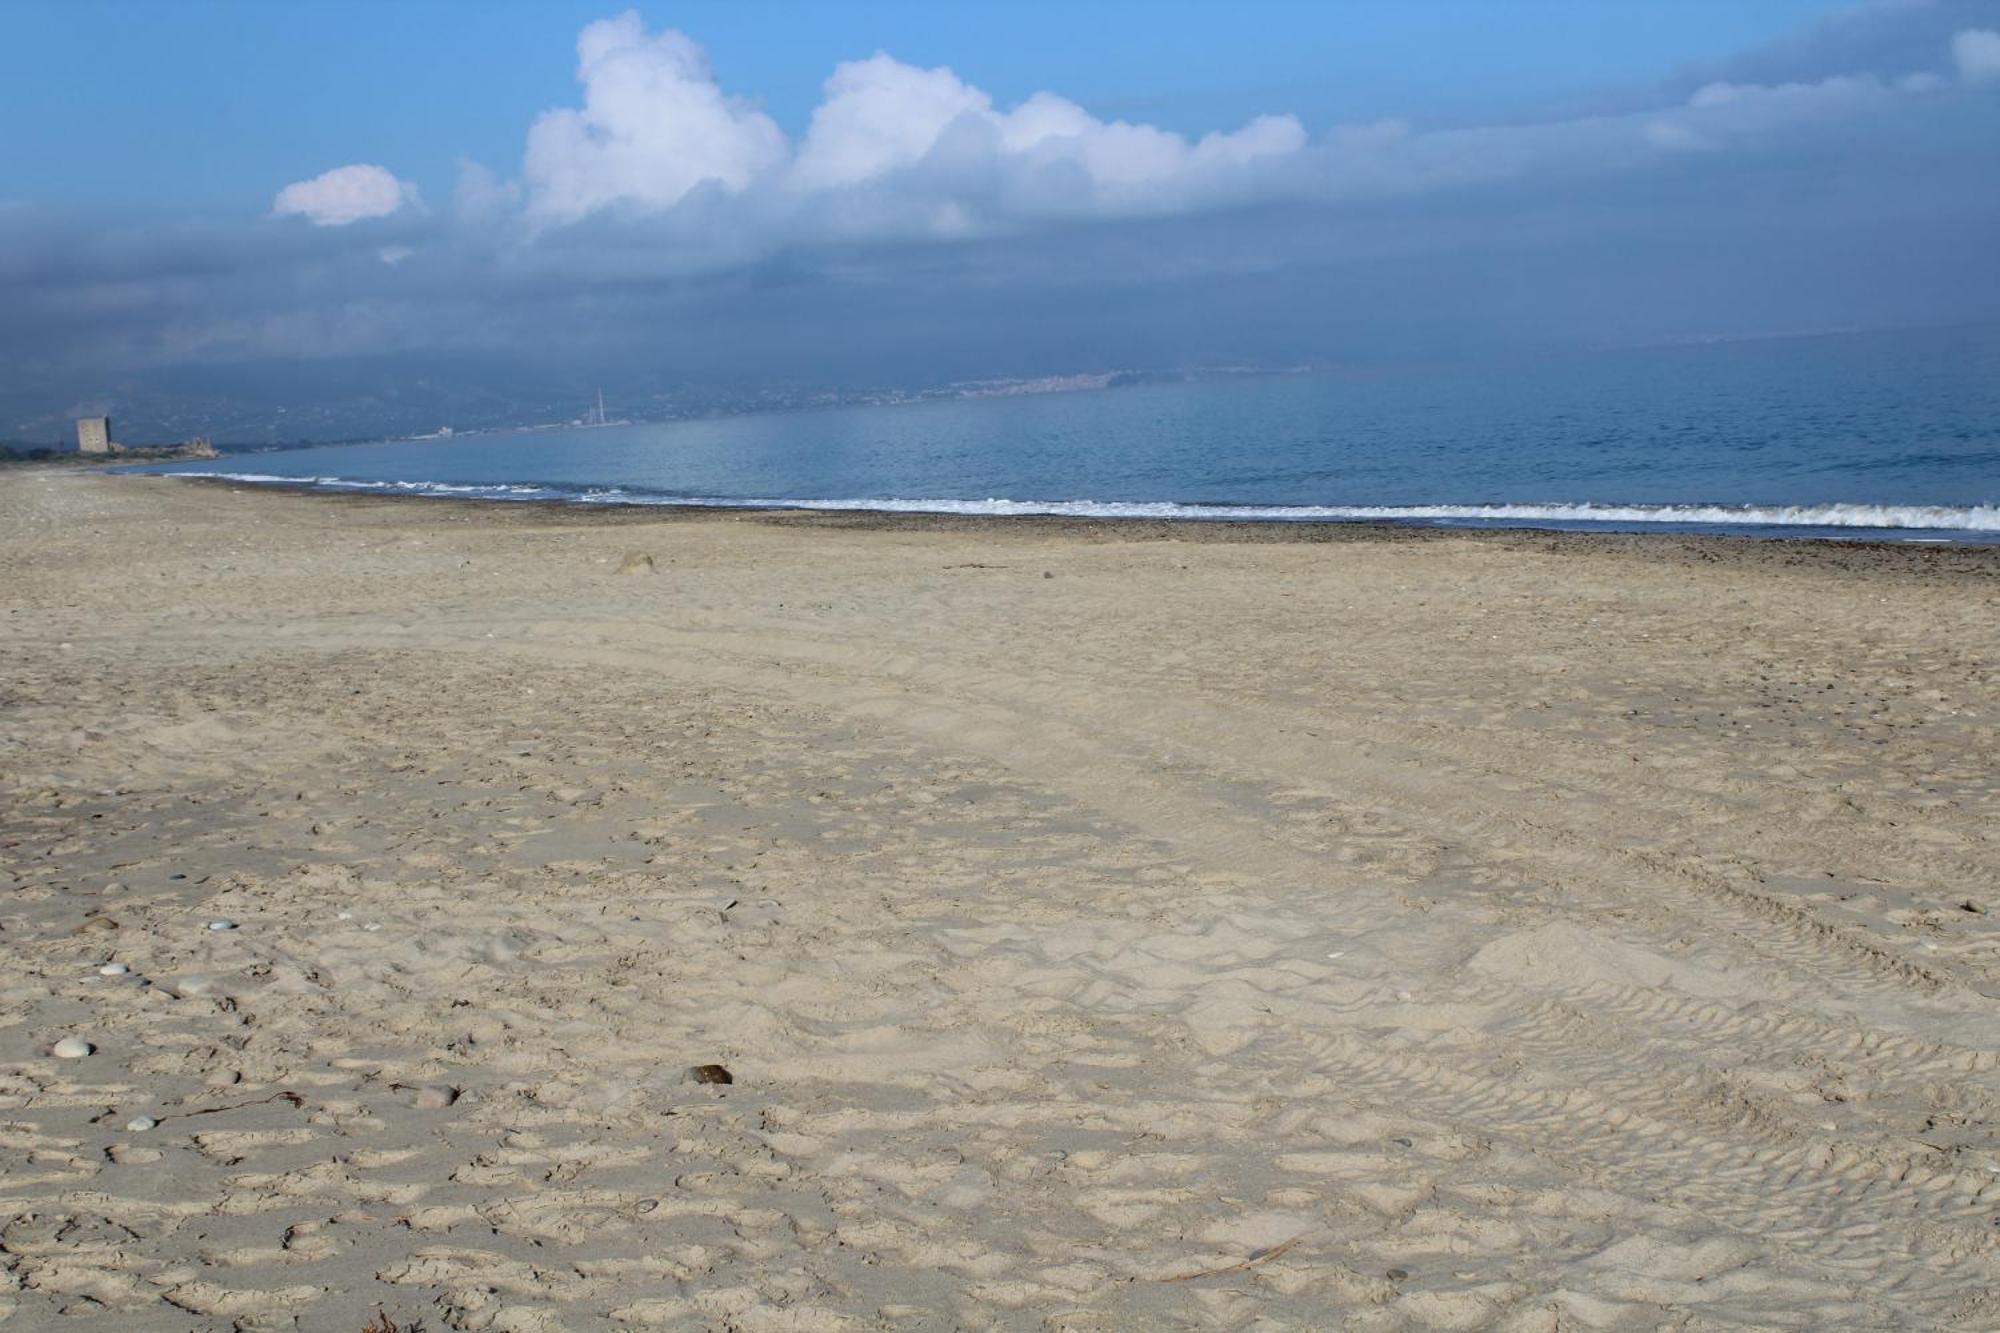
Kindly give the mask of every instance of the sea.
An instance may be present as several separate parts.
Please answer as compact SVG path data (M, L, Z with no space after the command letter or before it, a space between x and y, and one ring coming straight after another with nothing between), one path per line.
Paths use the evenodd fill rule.
M328 490L513 501L1220 521L1371 522L1948 542L2000 542L2000 324L1970 327L1764 339L1456 364L1222 376L1085 391L961 397L656 423L545 429L251 453L129 470Z

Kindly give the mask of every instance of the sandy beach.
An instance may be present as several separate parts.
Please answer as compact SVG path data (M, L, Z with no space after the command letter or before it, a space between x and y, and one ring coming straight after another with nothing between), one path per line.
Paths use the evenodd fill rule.
M1833 1328L2000 1328L2000 549L1514 534L679 514L325 497L151 478L21 469L0 477L0 870L0 1310L8 1328L407 1329Z

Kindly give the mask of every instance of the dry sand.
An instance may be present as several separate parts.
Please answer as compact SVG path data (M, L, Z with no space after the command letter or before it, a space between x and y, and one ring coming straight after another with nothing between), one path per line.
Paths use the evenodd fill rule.
M293 1328L353 1333L378 1315L435 1329L2000 1327L2000 786L2000 551L1477 535L613 514L328 498L43 470L0 478L0 771L0 1240L8 1327ZM686 1081L704 1063L726 1065L732 1085Z

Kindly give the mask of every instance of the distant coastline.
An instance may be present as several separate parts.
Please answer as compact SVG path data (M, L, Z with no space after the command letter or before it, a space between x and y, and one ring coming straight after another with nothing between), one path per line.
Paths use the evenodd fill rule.
M429 430L337 435L287 440L218 439L214 447L223 454L273 453L336 446L427 442L715 420L861 407L889 407L966 400L1096 392L1135 387L1334 374L1353 368L1320 364L1276 366L1229 365L1168 369L1125 369L1032 376L957 380L934 386L831 388L777 385L738 396L733 391L711 390L715 397L659 411L674 395L658 393L640 395L648 407L602 421L579 418L480 422L464 426L443 422ZM0 448L41 453L60 452L65 446L0 440Z
M462 429L447 427L430 432L363 439L290 444L270 447L285 449L311 448L329 444L372 443L409 443L563 431L576 431L861 407L893 407L952 401L1081 393L1164 384L1191 384L1243 378L1267 378L1332 373L1331 368L1310 366L1265 367L1231 366L1169 371L1124 370L954 381L941 386L906 389L829 390L810 393L796 400L752 404L678 415L640 416L599 421L572 420L498 425ZM250 452L258 447L224 445L231 452Z
M0 466L28 466L73 465L90 468L136 463L210 460L220 457L221 453L211 441L202 439L171 446L121 446L111 453L91 454L69 447L27 445L16 442L0 443Z
M156 439L209 434L223 453L273 452L338 445L413 442L779 415L851 407L883 407L962 400L1102 392L1108 389L1248 380L1325 377L1362 382L1443 373L1533 374L1550 363L1610 364L1664 354L1703 355L1735 351L1779 355L1928 343L1946 360L1954 347L2000 340L2000 324L1985 321L1888 329L1839 329L1518 350L1506 356L1387 357L1379 360L1317 359L1292 363L1219 363L1168 367L1071 370L1039 375L982 377L912 385L826 385L777 380L754 385L705 382L623 384L607 395L617 415L594 421L583 391L547 388L536 375L533 387L498 386L473 374L435 383L405 384L392 366L357 379L352 392L335 403L287 402L264 389L244 393L249 400L183 400L170 411L143 410L150 394L143 384L129 390L121 410ZM42 416L17 423L0 447L17 453L66 448L67 420ZM412 400L427 394L437 401L413 408Z

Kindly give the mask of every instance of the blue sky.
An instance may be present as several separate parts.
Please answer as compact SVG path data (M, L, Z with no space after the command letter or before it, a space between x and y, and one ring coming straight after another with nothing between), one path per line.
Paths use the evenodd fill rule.
M946 65L1007 103L1053 88L1106 118L1141 119L1189 134L1236 124L1264 111L1290 111L1311 127L1394 115L1438 123L1548 113L1777 39L1840 7L1828 0L1278 0L1228 5L1171 0L988 4L713 1L636 6L652 27L680 27L705 45L726 85L760 99L782 126L801 130L834 63L884 50L916 66ZM282 3L260 0L11 0L0 45L0 193L42 200L214 210L258 208L283 183L348 161L380 162L435 195L448 190L461 155L507 169L520 154L522 130L533 115L574 95L572 43L584 24L619 10L616 0L426 0Z
M667 392L692 384L925 385L946 379L1229 364L1345 364L1990 320L2000 299L2000 0L1427 0L768 3L611 4L148 0L13 0L0 16L0 438L46 433L82 407L192 422L254 384L272 409L339 403L356 433L381 414L480 401L499 414L522 393Z

